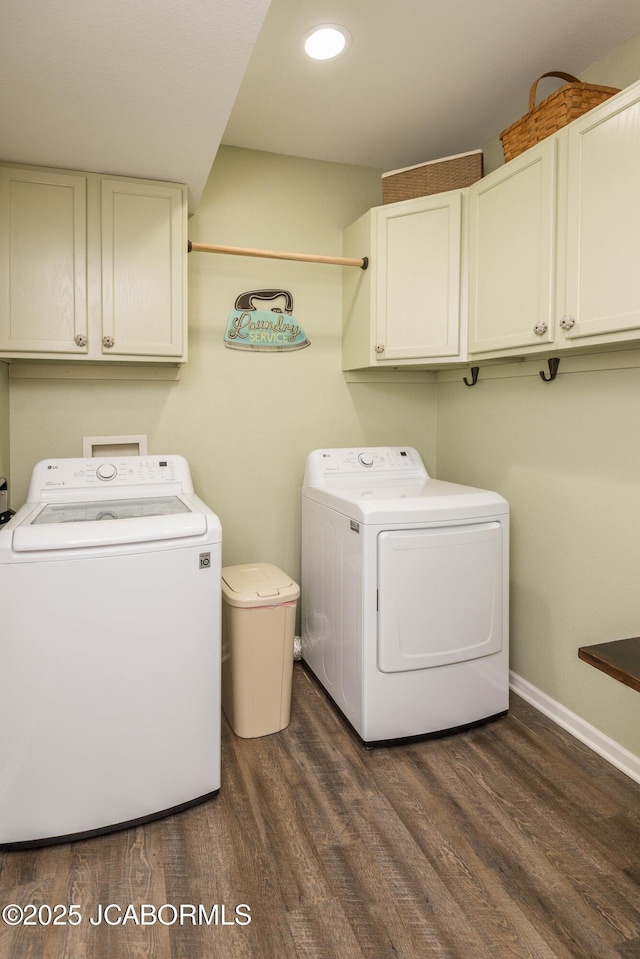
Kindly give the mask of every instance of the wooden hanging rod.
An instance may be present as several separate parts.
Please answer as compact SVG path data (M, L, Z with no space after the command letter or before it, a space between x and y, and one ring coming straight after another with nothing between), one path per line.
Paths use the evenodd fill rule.
M357 267L363 270L368 268L369 262L367 257L359 259L342 257L324 256L311 254L293 253L255 249L196 243L188 242L188 252L198 252L217 253L268 258L284 259L298 261Z

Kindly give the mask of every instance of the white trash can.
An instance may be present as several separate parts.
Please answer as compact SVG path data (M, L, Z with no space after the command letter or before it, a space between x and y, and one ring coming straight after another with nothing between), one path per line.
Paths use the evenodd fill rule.
M222 706L226 717L236 735L245 739L268 735L284 729L290 720L296 604L301 589L290 577L276 566L264 562L251 565L230 566L222 568Z

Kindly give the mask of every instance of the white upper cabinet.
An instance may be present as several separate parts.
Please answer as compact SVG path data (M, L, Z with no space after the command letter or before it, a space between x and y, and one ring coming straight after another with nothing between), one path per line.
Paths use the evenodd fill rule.
M186 321L183 301L185 285L183 264L187 247L184 225L184 198L181 186L103 179L101 183L102 217L102 352L121 357L149 354L155 357L179 358L184 354L183 338Z
M2 166L0 172L0 356L7 358L180 362L186 360L186 256L186 191L181 185L114 177Z
M566 208L566 235L563 239L564 258L559 259L559 318L564 337L573 346L640 339L640 85L636 84L566 127L567 147Z
M640 341L640 284L638 280L640 249L640 82L605 102L470 188L469 351L472 356L514 356L543 351L581 350Z
M543 346L554 341L553 319L555 286L555 230L557 163L557 142L550 138L471 186L469 201L469 352L475 354Z
M34 352L86 354L88 313L87 294L87 177L78 175L0 168L0 351Z
M371 210L345 231L343 248L344 256L370 256L370 265L366 272L345 267L343 277L343 370L445 363L461 357L460 321L462 300L463 208L466 191L452 192L385 205Z

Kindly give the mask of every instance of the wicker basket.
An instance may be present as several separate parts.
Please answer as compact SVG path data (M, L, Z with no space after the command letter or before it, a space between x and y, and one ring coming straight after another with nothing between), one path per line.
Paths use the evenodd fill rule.
M584 83L571 75L560 71L551 71L538 78L531 87L529 98L529 110L527 114L500 133L505 160L509 161L620 91L615 88ZM566 84L553 93L539 104L535 105L537 82L546 77L556 77L566 80Z
M430 195L468 186L480 179L483 171L483 153L479 150L432 161L422 164L382 174L382 196L384 204Z

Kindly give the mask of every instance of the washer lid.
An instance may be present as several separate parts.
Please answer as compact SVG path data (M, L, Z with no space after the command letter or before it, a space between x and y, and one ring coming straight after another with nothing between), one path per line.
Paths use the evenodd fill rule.
M220 539L219 520L196 496L186 497L177 496L151 496L132 499L121 498L85 500L81 502L65 502L31 505L27 504L18 512L7 529L13 551L20 553L44 550L49 551L148 543L214 534Z
M472 487L432 479L410 482L379 479L372 475L364 479L360 477L348 482L328 484L324 486L305 486L302 492L303 497L327 506L363 524L388 524L448 521L466 518L487 517L507 514L509 510L508 502L497 493Z
M222 589L225 602L229 605L239 607L273 606L292 602L296 600L300 593L299 586L284 572L276 566L266 563L259 563L251 565L239 565L222 568Z
M118 520L151 516L166 516L192 512L186 503L176 495L123 499L109 499L81 502L66 502L50 503L32 520L30 525L47 525L112 520Z

